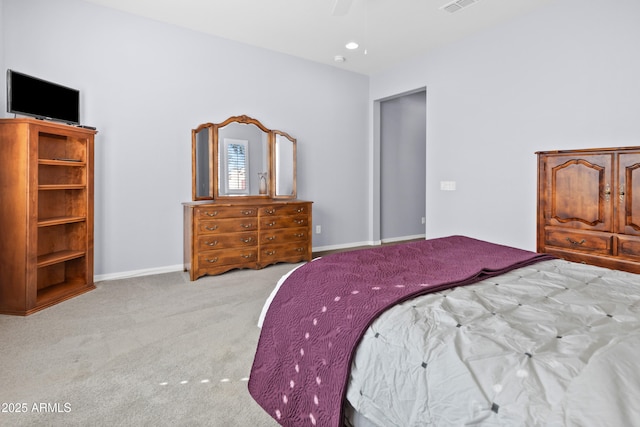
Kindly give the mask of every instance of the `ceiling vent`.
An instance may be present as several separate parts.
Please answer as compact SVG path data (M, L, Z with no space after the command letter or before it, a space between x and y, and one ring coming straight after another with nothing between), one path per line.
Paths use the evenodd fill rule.
M473 4L477 3L480 0L458 0L448 3L441 7L441 9L446 11L452 13L456 12Z

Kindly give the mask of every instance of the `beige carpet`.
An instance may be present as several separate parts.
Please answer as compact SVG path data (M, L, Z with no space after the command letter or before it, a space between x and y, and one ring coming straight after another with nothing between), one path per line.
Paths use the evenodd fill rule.
M239 426L256 427L277 425L252 399L247 390L247 382L259 333L256 323L263 303L281 276L296 265L279 264L260 270L239 270L190 282L186 273L173 273L97 283L97 289L27 317L0 316L0 426Z

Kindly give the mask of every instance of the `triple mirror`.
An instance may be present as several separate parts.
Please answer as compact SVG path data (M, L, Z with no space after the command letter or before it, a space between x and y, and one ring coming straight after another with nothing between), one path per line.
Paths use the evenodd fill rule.
M207 123L199 126L192 131L192 200L208 200L243 197L252 198L296 198L296 140L286 133L281 131L268 129L257 120L244 115L231 117L220 124Z

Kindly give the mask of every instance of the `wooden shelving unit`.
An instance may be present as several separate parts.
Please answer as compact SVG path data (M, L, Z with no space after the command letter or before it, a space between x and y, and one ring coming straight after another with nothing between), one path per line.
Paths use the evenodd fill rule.
M95 131L66 125L31 119L0 119L0 142L3 149L0 153L0 226L3 230L3 236L0 240L0 314L27 315L63 301L95 288L93 281L93 151Z

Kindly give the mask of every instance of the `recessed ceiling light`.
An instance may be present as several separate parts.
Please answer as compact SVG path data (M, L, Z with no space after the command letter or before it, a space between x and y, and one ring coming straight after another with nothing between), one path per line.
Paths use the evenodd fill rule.
M357 49L359 47L358 43L354 41L349 41L345 46L347 49L352 50Z

